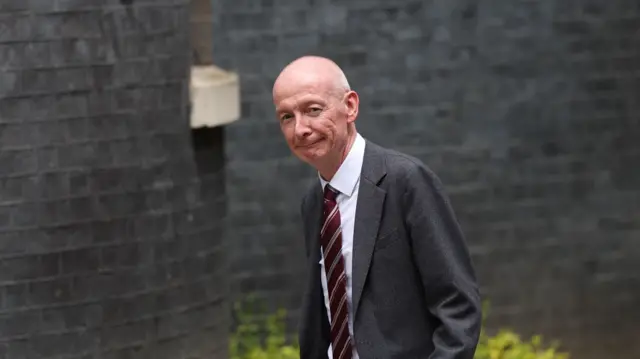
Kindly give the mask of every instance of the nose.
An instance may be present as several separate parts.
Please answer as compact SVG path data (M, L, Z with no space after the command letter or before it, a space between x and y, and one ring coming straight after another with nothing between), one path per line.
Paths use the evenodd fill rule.
M312 132L307 120L302 116L298 114L297 116L296 114L295 125L295 133L296 137L302 139L306 138L310 136Z

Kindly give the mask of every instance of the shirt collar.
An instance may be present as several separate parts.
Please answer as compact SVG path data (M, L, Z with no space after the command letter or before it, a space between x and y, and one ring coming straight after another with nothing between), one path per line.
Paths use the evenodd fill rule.
M325 181L318 173L323 190L328 183L342 194L350 197L353 193L359 180L362 168L366 143L363 137L358 133L356 133L356 138L347 156L330 182Z

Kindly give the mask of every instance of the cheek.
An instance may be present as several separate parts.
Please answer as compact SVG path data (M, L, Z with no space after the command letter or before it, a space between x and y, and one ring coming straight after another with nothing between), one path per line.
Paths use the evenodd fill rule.
M285 124L281 123L280 125L281 131L284 136L287 140L294 134L294 127L289 124Z
M336 137L337 133L337 128L335 124L331 119L327 118L318 118L313 123L312 127L314 131L331 140Z
M295 140L295 132L291 126L281 126L281 131L285 140L289 146L293 145L293 144Z

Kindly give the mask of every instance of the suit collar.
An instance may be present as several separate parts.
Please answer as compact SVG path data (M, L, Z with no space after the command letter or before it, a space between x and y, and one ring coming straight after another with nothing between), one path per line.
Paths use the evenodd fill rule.
M365 152L366 142L362 136L358 133L356 133L356 137L352 146L347 156L329 183L318 174L323 190L327 183L328 183L342 194L351 197L358 183L360 176L362 170Z
M386 195L386 191L378 186L386 175L385 154L382 148L372 143L367 141L364 157L354 227L354 236L352 284L354 319L357 315L360 300L369 270L377 236Z
M362 171L361 176L377 186L386 174L386 166L384 152L383 148L367 140L363 159Z

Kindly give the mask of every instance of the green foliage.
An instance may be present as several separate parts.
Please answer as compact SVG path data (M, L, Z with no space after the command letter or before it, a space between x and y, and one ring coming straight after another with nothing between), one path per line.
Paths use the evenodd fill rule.
M512 331L504 329L499 331L496 335L491 336L486 333L484 322L489 311L489 305L485 303L483 311L483 324L480 336L474 359L568 359L570 355L558 351L558 343L553 343L549 346L545 347L541 335L536 335L529 340L522 340L520 336Z
M297 342L288 343L285 321L286 313L282 308L275 313L264 317L248 311L249 305L235 304L235 312L237 323L237 327L230 340L230 359L299 359L299 347ZM569 355L558 351L556 342L549 346L543 345L542 337L538 335L534 336L529 340L522 340L519 335L509 330L502 330L493 336L487 334L483 326L474 359L569 359ZM487 308L483 312L488 313Z
M297 342L291 343L287 343L286 327L285 323L286 313L283 308L270 315L262 317L262 313L251 313L250 307L256 305L252 299L242 304L237 304L234 306L237 323L236 331L231 335L230 344L230 359L299 359L299 347Z
M537 335L532 337L529 341L524 341L514 332L507 330L502 330L496 335L492 337L482 333L476 352L474 359L567 359L570 357L565 353L561 353L557 351L557 345L552 345L546 348L543 345L541 336Z

